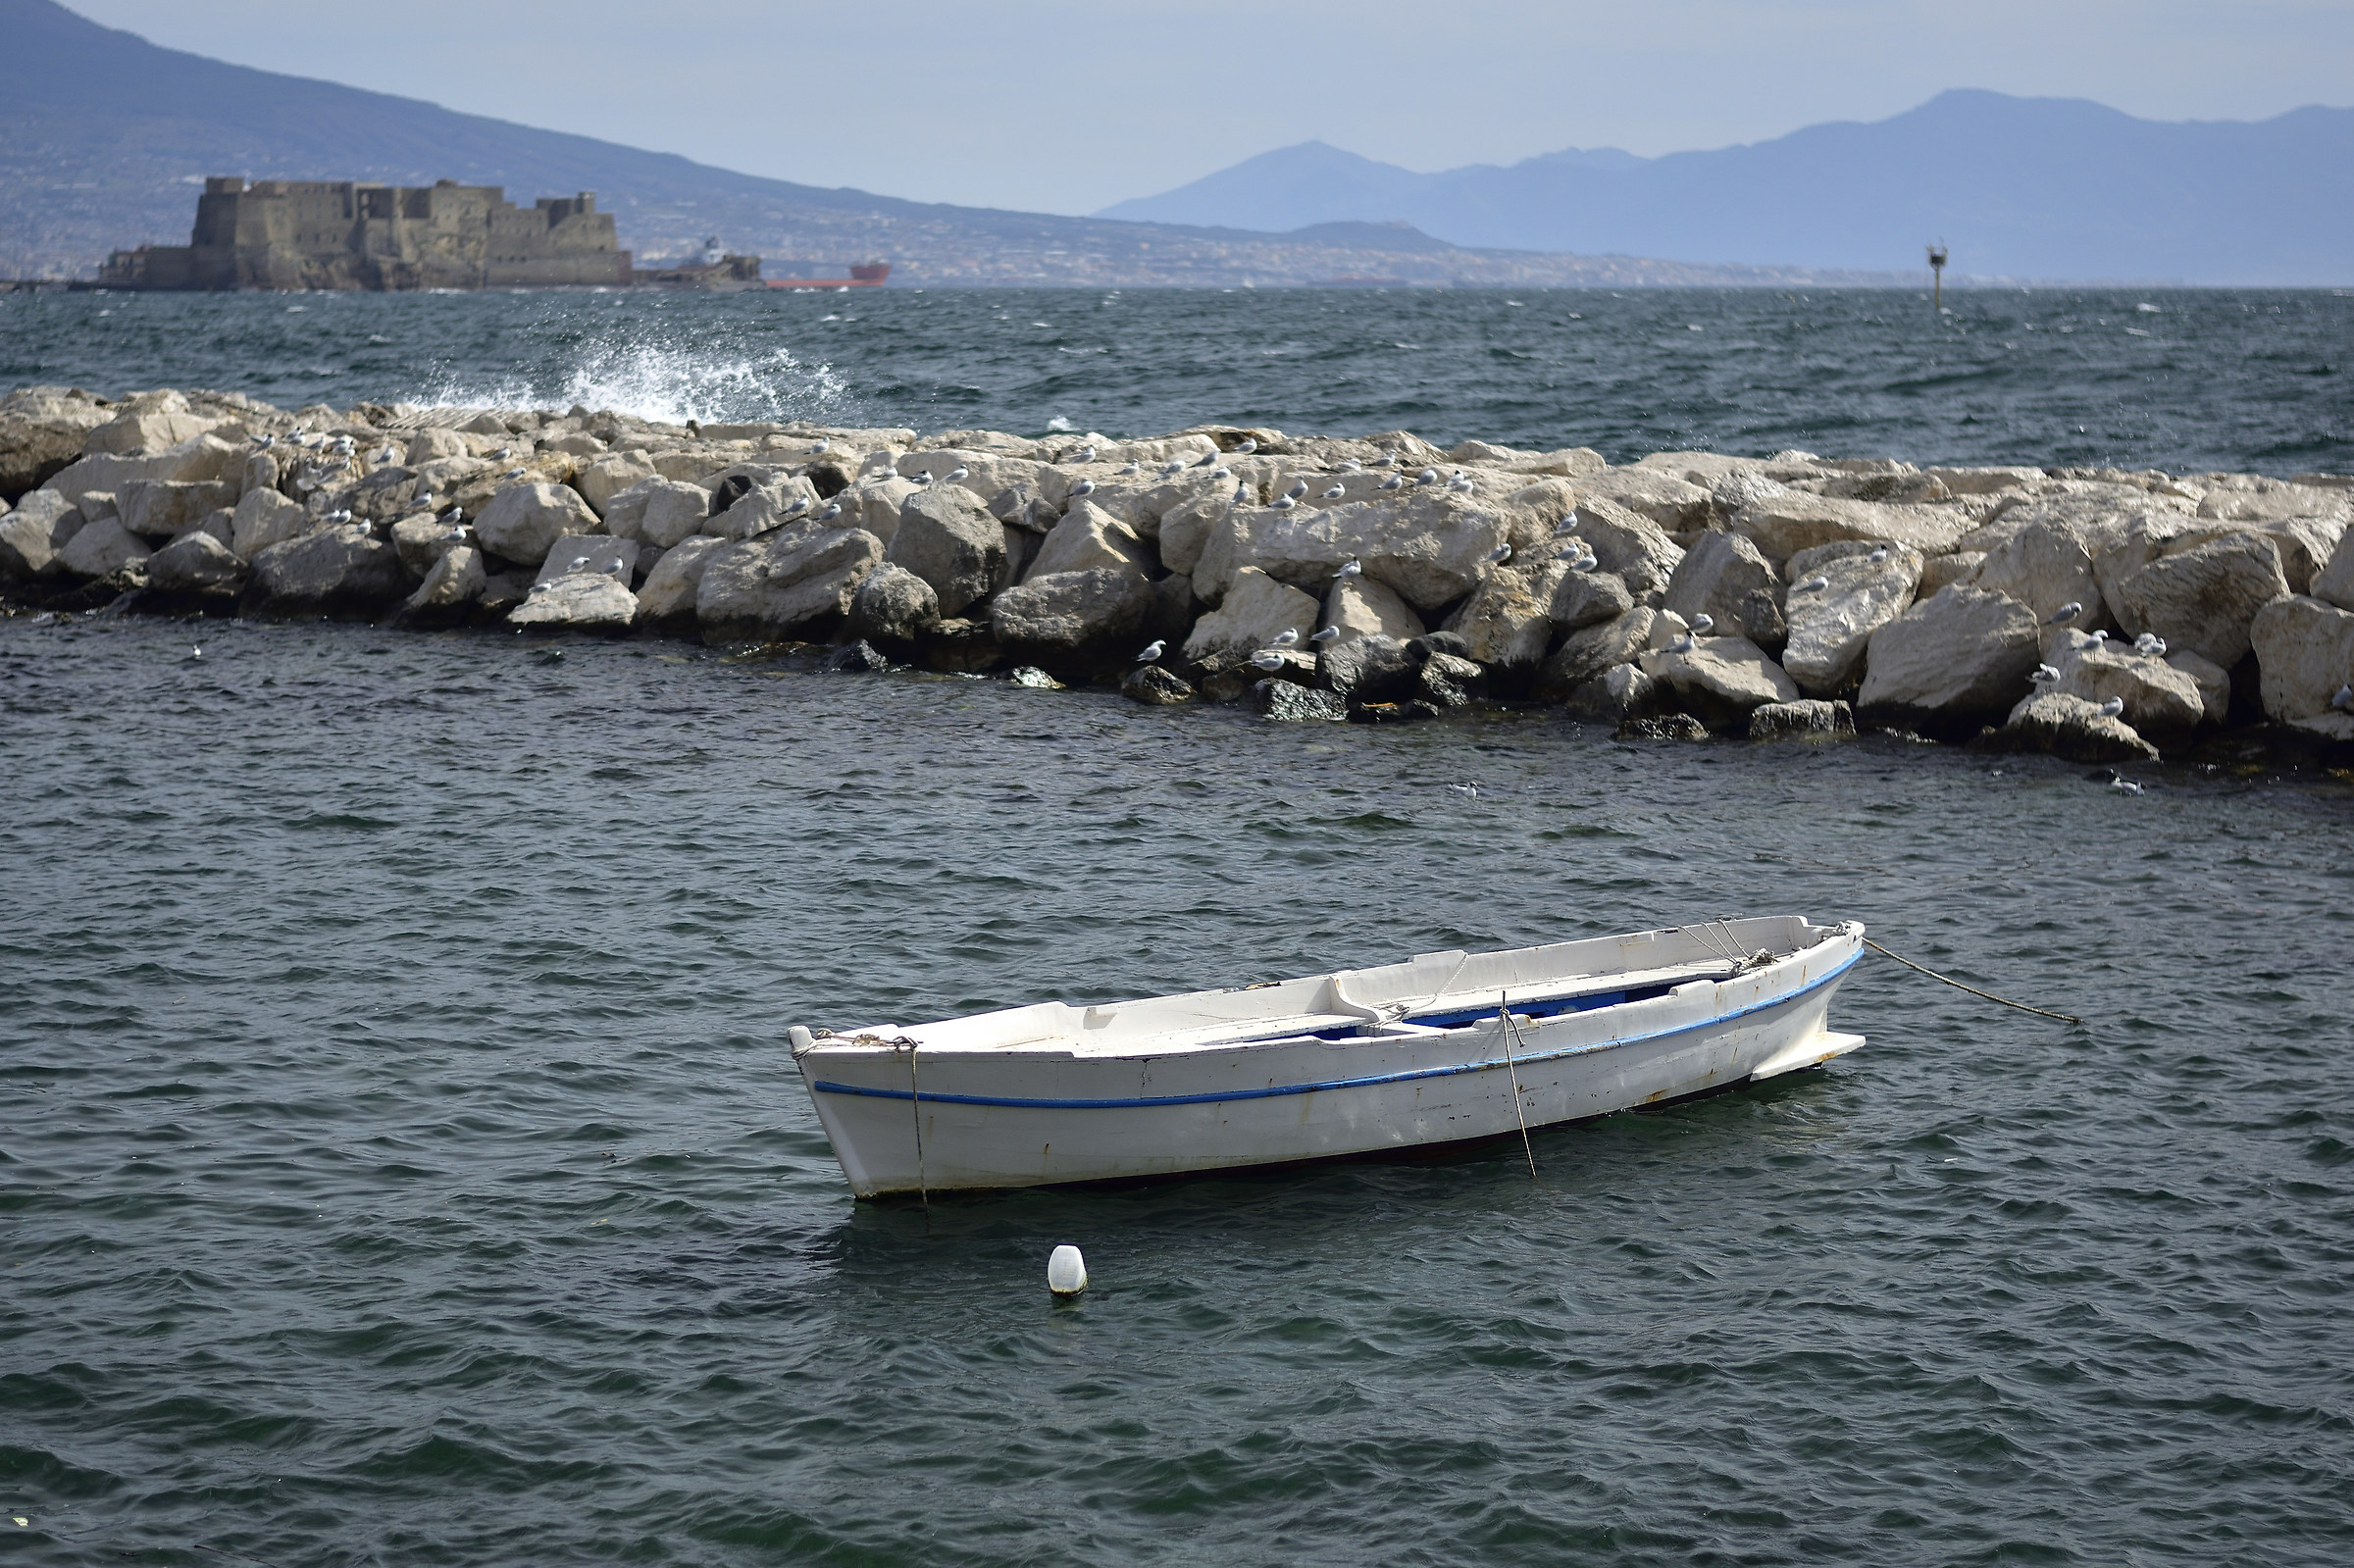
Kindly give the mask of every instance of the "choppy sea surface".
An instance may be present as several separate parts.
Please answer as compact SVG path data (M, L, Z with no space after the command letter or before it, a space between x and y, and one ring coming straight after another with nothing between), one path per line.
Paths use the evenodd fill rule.
M929 291L892 289L695 296L639 291L445 295L0 295L0 386L58 380L112 394L165 384L244 391L287 407L368 400L606 408L672 420L807 419L831 423L1152 435L1214 420L1339 435L1406 428L1446 444L1470 436L1522 447L1595 446L1617 463L1657 450L1700 448L1762 456L1786 448L1934 463L2064 464L2287 473L2354 470L2354 290L1954 290L1938 315L1926 295L1904 291L1649 290Z
M483 632L14 616L0 631L0 1560L190 1564L2344 1564L2354 1543L2354 1113L2345 1096L2354 786L2333 776L2150 767L2135 794L2071 766L1868 739L1845 746L1629 745L1543 714L1311 728L945 676L833 676L664 642L538 644ZM2349 303L2325 295L1958 296L1944 321L1894 296L1130 296L886 294L748 300L0 297L0 380L234 386L274 399L578 400L659 413L1154 431L1208 418L1638 450L1684 445L2293 470L2346 466ZM787 1026L908 1021L1046 998L1105 999L1731 914L1857 917L1899 953L2082 1024L2007 1011L1872 957L1845 982L1832 1018L1870 1043L1819 1073L1538 1137L1441 1159L882 1206L851 1202L786 1050ZM1061 1241L1086 1249L1096 1285L1075 1308L1050 1304L1044 1263Z

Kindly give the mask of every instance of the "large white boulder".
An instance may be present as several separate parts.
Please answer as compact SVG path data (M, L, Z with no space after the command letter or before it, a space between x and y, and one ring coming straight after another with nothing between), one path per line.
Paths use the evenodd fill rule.
M1531 566L1506 565L1492 569L1448 621L1445 628L1464 638L1463 657L1506 671L1533 672L1548 652L1555 631L1552 609L1557 589L1568 574L1566 564L1558 560L1540 560Z
M1315 629L1320 607L1315 598L1254 568L1246 567L1237 571L1219 608L1198 620L1184 645L1185 658L1198 664L1213 655L1244 656L1270 645L1285 631L1295 632L1304 639Z
M2027 688L2027 678L2039 660L2038 622L2030 610L2008 596L1958 584L1918 603L1874 632L1868 639L1865 674L1856 704L1859 716L1876 721L1952 728L2007 713Z
M140 480L176 482L240 482L247 449L244 444L205 433L156 453L141 455L100 453L84 457L56 474L47 483L79 508L86 495L96 492L118 494L127 483Z
M723 538L738 539L756 537L779 529L808 522L824 510L812 485L804 479L790 477L770 480L754 487L701 526L699 532ZM653 542L655 531L650 525L645 531L649 544Z
M1581 497L1573 517L1574 531L1564 531L1564 536L1582 540L1597 556L1600 570L1620 577L1636 602L1644 602L1654 594L1663 594L1685 553L1657 523L1604 498Z
M2157 750L2121 717L2104 715L2099 704L2066 693L2039 690L2014 705L2000 731L2001 742L2017 749L2046 752L2079 763L2092 764L2157 758Z
M1368 636L1385 636L1403 641L1423 635L1427 629L1419 616L1391 587L1360 576L1336 581L1326 594L1322 625L1338 631L1332 645L1337 646Z
M1218 603L1244 570L1255 570L1283 582L1323 592L1346 562L1359 561L1363 574L1387 584L1420 612L1462 598L1479 582L1498 546L1506 542L1511 522L1504 512L1473 497L1426 486L1403 498L1377 503L1341 504L1325 509L1236 508L1208 536L1193 573L1195 594L1205 602ZM1163 548L1168 547L1169 520L1163 519Z
M66 572L92 578L101 578L131 562L144 560L152 553L148 545L123 527L117 518L107 515L85 524L72 533L54 555L55 566Z
M2310 596L2289 596L2267 603L2254 617L2250 639L2259 664L2261 697L2267 717L2282 723L2322 718L2345 711L2332 706L2337 691L2354 682L2354 612Z
M2071 602L2082 607L2065 626L2069 631L2089 632L2108 622L2092 556L2074 532L2055 524L2037 523L2023 528L1989 551L1964 582L1968 584L2006 595L2027 606L2042 623Z
M2354 529L2348 529L2341 536L2323 567L2317 573L2310 586L2310 596L2345 609L2354 609Z
M1693 625L1700 615L1709 615L1721 632L1742 634L1771 655L1780 651L1787 638L1781 575L1766 561L1752 541L1734 534L1708 530L1697 536L1675 568L1666 588L1663 607Z
M362 525L333 526L263 549L252 561L253 574L239 612L251 616L287 618L316 615L369 617L409 594L415 583L394 547Z
M1743 509L1734 523L1734 530L1752 540L1767 560L1778 564L1800 551L1842 540L1910 545L1927 556L1954 551L1970 521L1957 507L1870 502L1790 490Z
M934 485L910 495L901 505L897 530L888 548L887 558L928 582L938 596L943 617L955 617L1002 585L1008 567L1003 526L978 497L958 486Z
M1666 471L1638 465L1630 467L1607 469L1578 477L1574 485L1580 507L1592 501L1602 501L1643 517L1664 531L1684 531L1705 527L1711 518L1712 498L1709 489Z
M663 552L649 569L638 593L638 623L646 625L666 623L693 617L704 566L730 542L706 535L688 539Z
M421 513L395 521L389 531L390 540L411 573L421 578L427 576L443 555L465 543L468 536L463 527L443 521L429 513Z
M247 490L232 510L230 546L236 554L250 561L264 548L307 533L317 521L302 505L272 489Z
M1636 662L1645 673L1665 683L1704 717L1720 716L1727 711L1743 713L1768 703L1790 703L1801 699L1801 691L1779 665L1750 639L1736 635L1680 638L1666 647L1643 653Z
M167 592L222 592L236 586L246 575L246 564L226 544L207 531L193 531L183 533L149 556L146 567L149 587Z
M604 532L603 525L580 494L568 486L549 482L516 483L499 489L472 524L486 550L517 565L536 567L543 561L555 540L565 535Z
M849 634L883 645L909 643L933 630L941 620L937 595L929 583L905 569L886 561L873 569L859 584L847 613Z
M237 485L219 481L131 481L116 492L118 515L126 529L148 539L170 539L190 531L215 511L234 506L239 499Z
M1548 612L1554 627L1563 632L1571 632L1617 618L1633 607L1634 599L1624 580L1615 573L1598 569L1583 571L1566 570L1566 563L1557 563L1564 566L1556 582Z
M1006 648L1044 658L1105 654L1136 645L1155 601L1151 585L1134 567L1120 563L1036 576L996 595L991 608L991 632Z
M643 451L611 452L595 458L576 471L572 482L592 509L602 518L612 498L656 476L653 465ZM420 460L413 443L409 454L413 462Z
M43 483L81 455L89 431L114 418L114 409L101 407L94 396L77 388L43 386L23 388L0 399L0 495L25 493Z
M2239 531L2156 560L2121 582L2113 609L2127 635L2154 632L2171 645L2196 652L2227 670L2249 651L2249 626L2262 606L2289 593L2277 545L2261 532Z
M17 507L0 516L0 578L29 579L48 576L61 569L60 552L85 522L84 515L58 491L44 489L27 492Z
M2129 646L2073 632L2046 656L2059 675L2045 689L2081 698L2097 706L2114 698L2124 701L2124 721L2145 736L2169 737L2186 734L2206 720L2208 704L2194 676L2154 654L2137 653Z
M469 544L455 544L433 562L416 591L404 602L399 617L406 623L423 626L445 625L463 618L483 593L487 582L482 552Z
M1124 569L1143 576L1150 562L1150 552L1131 527L1086 498L1075 501L1042 542L1026 570L1025 581L1065 573L1109 569Z
M729 543L705 562L696 597L696 613L704 640L715 644L771 642L830 632L845 615L858 585L883 556L882 542L862 530L788 529L759 538Z
M1877 546L1862 541L1841 541L1800 552L1790 558L1785 604L1788 632L1780 662L1802 691L1817 697L1831 697L1854 684L1871 634L1911 607L1926 559L1908 545Z
M611 578L627 587L634 578L640 551L639 541L602 534L567 534L552 542L535 580L535 586L545 584L567 574L585 574Z
M628 492L635 504L608 508L607 531L666 549L705 530L704 525L710 517L712 493L700 484L656 477L640 481Z
M112 420L89 430L83 447L87 453L140 455L161 451L216 429L223 421L193 411L182 393L168 391L140 394L128 400Z
M626 582L606 574L588 571L571 571L537 582L523 602L508 613L507 621L515 627L548 632L571 631L610 634L628 630L636 618L637 600Z

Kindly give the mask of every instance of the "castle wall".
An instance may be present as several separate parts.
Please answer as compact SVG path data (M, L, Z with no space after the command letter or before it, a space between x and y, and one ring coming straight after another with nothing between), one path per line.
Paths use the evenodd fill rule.
M501 188L441 182L430 187L396 187L350 181L247 181L232 177L210 178L200 198L189 246L117 251L100 274L102 284L130 288L230 290L396 290L629 283L630 254L619 248L612 215L595 212L593 195L542 199L531 210L508 204Z

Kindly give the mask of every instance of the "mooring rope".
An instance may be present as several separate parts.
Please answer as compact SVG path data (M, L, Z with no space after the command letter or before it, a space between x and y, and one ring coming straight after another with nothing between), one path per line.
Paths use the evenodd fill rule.
M2084 1021L2073 1015L2050 1011L2001 997L1941 974L1892 952L1870 937L1864 937L1865 944L1897 962L1931 978L1970 993L2005 1006L2060 1021L2080 1024Z
M920 1090L918 1087L915 1058L919 1042L903 1035L894 1045L904 1045L908 1054L910 1074L910 1099L914 1123L914 1137L918 1167L919 1192L927 1222L929 1218L928 1187L924 1152Z
M1517 1034L1517 1027L1509 1013L1509 992L1500 991L1500 1035L1506 1057L1516 1116L1532 1182L1538 1179L1533 1158L1533 1148L1527 1127L1512 1050L1512 1042Z

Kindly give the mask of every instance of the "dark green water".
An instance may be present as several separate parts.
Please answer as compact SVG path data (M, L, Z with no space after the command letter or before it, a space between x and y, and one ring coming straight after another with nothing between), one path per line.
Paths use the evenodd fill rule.
M2348 789L2155 770L2135 797L2060 766L1868 742L1828 750L1620 745L1555 721L1309 728L947 678L817 676L648 642L541 651L495 634L0 621L0 857L11 893L0 920L0 1558L50 1563L2342 1563L2354 1554L2354 1117L2345 1104ZM1847 982L1833 1019L1871 1042L1825 1073L1538 1137L1533 1184L1514 1145L1468 1158L882 1208L851 1203L784 1049L783 1028L1216 985L1406 955L1781 909L1863 919L1901 952L2087 1020L2075 1028L1996 1009L1873 959ZM1047 1251L1082 1244L1098 1283L1075 1309L1049 1303Z
M947 678L824 677L650 642L542 650L490 634L0 619L0 1559L89 1564L2345 1563L2354 1553L2354 1120L2343 1095L2354 794L2342 782L2149 770L2138 797L2059 765L1868 742L1828 750L1620 745L1552 719L1307 729ZM2354 301L2328 294L1958 294L1950 318L1898 294L882 294L851 297L0 298L0 382L231 386L276 400L582 401L656 414L1156 431L1210 418L1639 452L1680 446L2295 472L2354 466ZM1874 959L1850 977L1833 1017L1871 1044L1799 1081L1539 1137L1533 1184L1515 1146L1456 1159L885 1208L851 1204L784 1048L784 1028L1206 986L1398 957L1779 910L1865 920L1900 952L2087 1020L2076 1028L1996 1009ZM1063 1240L1086 1248L1097 1284L1076 1309L1049 1304L1044 1260Z
M1447 444L1465 437L1542 448L1585 443L1623 463L1655 450L1701 448L1765 456L1785 447L1933 463L2102 464L2188 471L2354 471L2354 290L1954 291L1944 317L1911 292L1646 291L884 291L695 297L641 293L282 296L0 295L0 386L59 380L112 393L163 384L242 390L286 407L363 399L606 407L671 420L805 418L835 423L1155 434L1213 420L1271 425L1296 432L1365 433L1403 427Z

